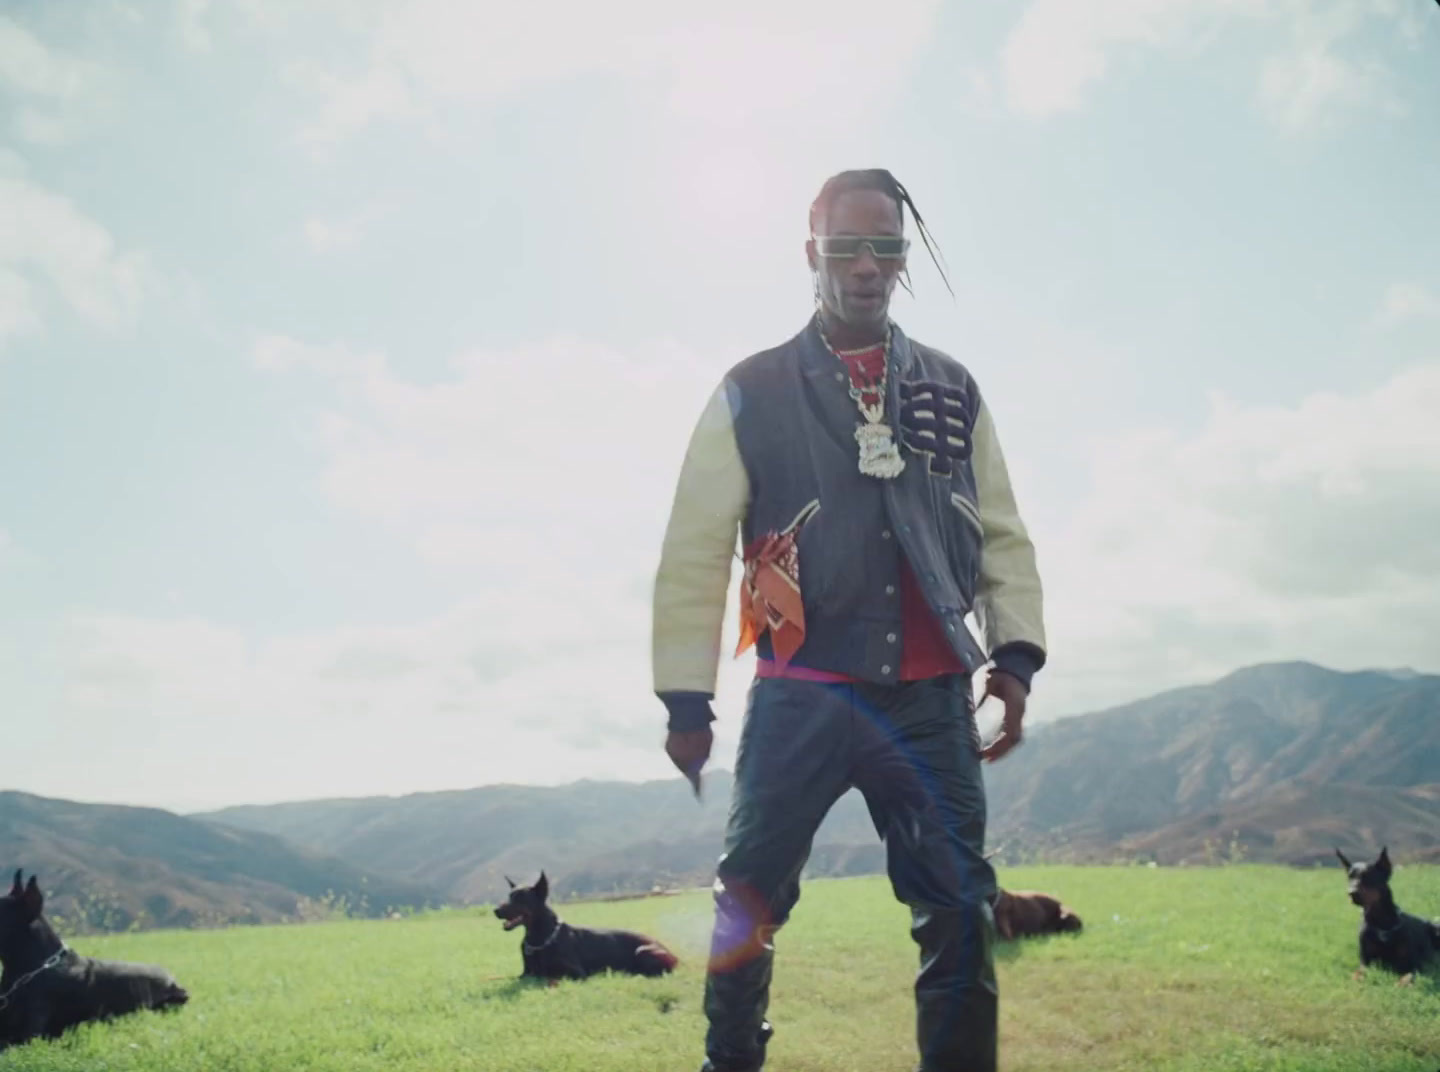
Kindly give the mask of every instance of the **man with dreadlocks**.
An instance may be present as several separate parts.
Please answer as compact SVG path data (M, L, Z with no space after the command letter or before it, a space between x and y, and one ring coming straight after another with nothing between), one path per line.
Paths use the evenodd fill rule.
M998 994L993 964L995 876L983 852L986 813L981 761L998 759L1020 742L1030 680L1046 661L1041 592L1033 547L1017 510L992 418L972 377L959 362L906 336L889 316L890 298L906 267L903 209L908 207L933 258L928 232L908 193L888 170L846 171L827 181L811 208L807 252L818 309L798 336L734 365L712 395L688 443L665 535L654 593L653 686L669 712L666 752L696 787L710 752L721 630L738 528L743 552L739 651L755 646L758 666L741 731L730 814L715 884L716 915L703 1004L708 1018L705 1071L754 1072L764 1063L774 936L799 900L799 879L818 826L836 799L858 787L886 847L888 872L896 898L909 907L920 960L915 991L921 1072L995 1072ZM1004 704L1003 729L987 748L978 734L971 680L988 663L983 693ZM984 636L983 650L963 620L973 610Z

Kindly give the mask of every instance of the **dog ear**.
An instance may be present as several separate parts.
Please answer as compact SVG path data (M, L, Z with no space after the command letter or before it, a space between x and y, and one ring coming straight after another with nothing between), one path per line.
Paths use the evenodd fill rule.
M1390 875L1392 870L1391 862L1388 856L1388 846L1382 846L1381 852L1376 861L1376 865L1387 879Z
M23 884L22 879L23 869L18 869L15 873L13 885L9 895L17 899L22 898L23 892Z
M538 898L543 901L548 897L548 880L543 869L541 870L540 876L534 887L534 891Z
M1344 867L1347 871L1352 867L1351 863L1337 847L1335 851L1337 856Z
M28 914L33 918L38 918L43 911L44 897L38 886L36 877L33 873L23 891L22 903Z
M510 879L508 875L505 875L504 877L510 889L516 889L516 884Z

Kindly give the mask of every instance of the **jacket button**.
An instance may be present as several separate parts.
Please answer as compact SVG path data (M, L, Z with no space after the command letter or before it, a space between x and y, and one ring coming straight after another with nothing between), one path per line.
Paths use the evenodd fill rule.
M888 665L883 665L881 668L881 675L889 675L891 672L891 667Z
M897 641L897 636L894 632L887 634L887 641L892 644Z
M887 529L882 531L881 535L882 539L889 540L891 537L891 531Z
M885 591L887 595L894 595L895 591L895 585L886 585Z

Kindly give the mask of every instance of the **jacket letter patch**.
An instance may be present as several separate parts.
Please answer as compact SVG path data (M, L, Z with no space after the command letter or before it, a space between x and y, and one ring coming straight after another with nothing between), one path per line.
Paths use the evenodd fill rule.
M930 475L947 476L952 474L955 461L963 462L970 458L973 447L967 394L961 389L945 384L917 381L902 381L899 386L901 404L899 421L902 441L911 451L928 456Z

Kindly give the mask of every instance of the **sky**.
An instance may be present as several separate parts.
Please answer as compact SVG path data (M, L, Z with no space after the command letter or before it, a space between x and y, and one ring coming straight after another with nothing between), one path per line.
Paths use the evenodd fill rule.
M1033 723L1100 709L1267 661L1305 659L1336 668L1440 668L1440 9L1430 0L1026 0L1022 3L814 0L686 4L326 0L101 0L83 5L14 0L0 8L0 789L176 809L511 784L670 777L662 707L650 690L650 594L684 443L708 395L731 364L794 335L811 312L805 211L826 177L846 167L888 166L911 190L949 265L953 299L919 246L892 314L908 333L967 364L992 410L1045 584L1049 658L1029 702ZM727 610L714 763L731 764L753 657L735 658L735 576Z

